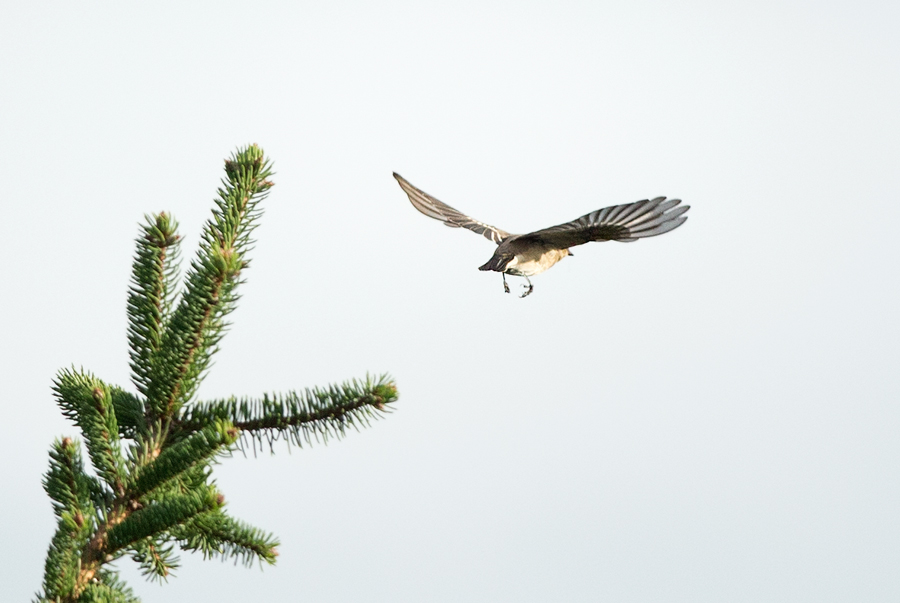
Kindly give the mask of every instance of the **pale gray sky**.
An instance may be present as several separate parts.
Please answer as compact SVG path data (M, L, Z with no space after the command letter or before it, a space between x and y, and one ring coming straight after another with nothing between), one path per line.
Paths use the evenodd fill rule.
M136 226L146 212L168 210L180 220L189 259L221 175L221 161L239 145L257 141L275 161L277 172L239 308L201 396L254 395L390 371L401 389L395 415L339 443L254 459L232 458L216 469L231 512L281 537L279 564L260 572L186 556L178 576L162 587L144 581L126 560L125 576L145 602L277 600L320 602L800 602L900 600L899 224L900 220L900 3L884 2L405 2L69 4L5 3L0 20L0 174L4 183L2 253L5 263L2 327L3 419L0 429L0 601L26 601L39 587L54 519L40 482L54 437L78 434L53 405L49 385L57 369L74 364L129 388L125 304ZM503 294L499 274L478 272L493 246L475 234L443 227L412 209L391 171L474 217L513 232L550 226L604 206L660 195L683 198L692 207L687 225L665 236L629 244L590 244L535 281L529 299Z

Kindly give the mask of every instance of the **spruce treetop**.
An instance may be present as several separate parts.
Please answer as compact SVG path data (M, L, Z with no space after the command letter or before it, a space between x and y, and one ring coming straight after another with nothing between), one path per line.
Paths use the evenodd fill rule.
M165 581L179 565L175 550L200 552L204 558L231 558L246 564L274 564L279 542L273 535L227 515L224 498L211 476L214 461L236 449L269 445L281 438L297 446L341 436L350 428L359 429L388 411L397 399L397 389L389 376L371 377L330 386L240 399L196 400L196 394L228 325L227 316L234 310L253 243L252 234L262 214L261 205L272 187L272 164L257 145L249 145L229 157L211 216L203 228L199 250L180 280L178 223L167 212L147 216L138 236L127 305L131 380L137 393L106 383L87 371L71 368L59 371L52 388L60 409L79 429L93 472L87 471L80 442L68 437L56 440L50 450L50 467L42 481L59 522L47 555L43 585L35 601L56 603L135 602L139 600L108 564L126 556L138 563L145 577Z

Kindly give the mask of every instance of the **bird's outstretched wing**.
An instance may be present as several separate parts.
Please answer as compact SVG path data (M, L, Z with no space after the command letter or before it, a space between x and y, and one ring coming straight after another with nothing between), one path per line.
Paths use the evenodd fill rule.
M408 195L413 206L425 215L443 222L446 226L465 228L477 233L498 244L511 235L507 232L474 219L449 206L414 186L398 174L392 174L397 180L401 187Z
M643 200L632 203L608 207L587 214L573 221L523 235L516 240L523 241L531 240L543 243L561 249L594 241L604 241L611 240L630 242L642 238L660 235L675 229L686 221L688 217L682 216L691 206L678 206L680 199L671 199L666 202L665 197L658 197L651 200Z

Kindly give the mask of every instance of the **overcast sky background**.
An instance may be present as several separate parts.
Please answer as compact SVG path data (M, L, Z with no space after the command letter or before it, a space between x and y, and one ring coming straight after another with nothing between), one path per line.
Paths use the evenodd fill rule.
M119 564L144 602L291 600L315 602L900 601L900 377L900 240L900 2L870 2L414 2L66 4L4 3L0 25L0 171L3 183L2 408L0 427L0 601L25 601L39 588L55 517L40 482L54 437L79 435L54 404L49 387L56 370L73 364L129 388L125 303L137 224L145 213L168 210L181 222L186 261L192 256L222 173L222 160L240 145L256 141L272 157L277 171L238 311L200 396L259 395L390 371L402 395L392 416L335 444L225 461L216 471L231 513L281 537L279 564L259 571L185 555L178 575L163 587L142 580L129 560ZM668 235L631 244L588 244L535 281L529 299L503 294L500 274L477 272L493 245L471 232L448 229L416 212L391 176L392 170L459 210L514 233L562 223L595 209L659 195L682 198L692 206L687 224Z

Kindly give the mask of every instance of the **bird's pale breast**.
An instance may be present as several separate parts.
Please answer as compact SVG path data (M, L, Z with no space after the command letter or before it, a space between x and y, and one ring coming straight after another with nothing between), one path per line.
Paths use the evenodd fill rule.
M549 248L541 246L531 246L520 251L507 265L505 271L510 274L518 276L532 276L544 272L564 257L568 255L568 249L563 249Z

